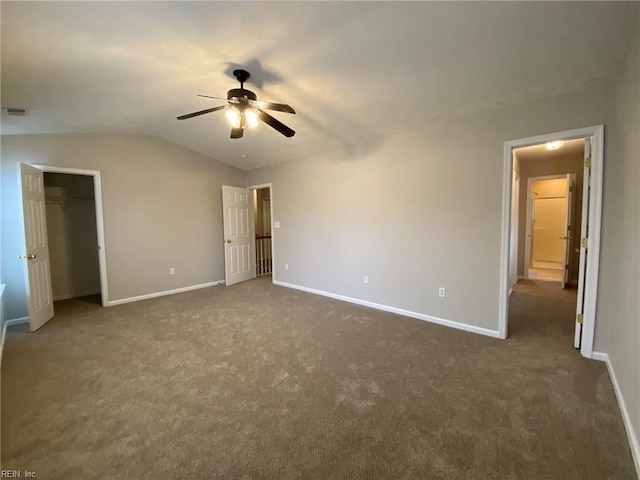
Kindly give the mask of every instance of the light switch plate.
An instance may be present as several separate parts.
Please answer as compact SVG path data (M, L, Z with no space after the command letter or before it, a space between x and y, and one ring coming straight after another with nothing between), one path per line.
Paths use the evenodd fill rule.
M280 222L275 221L273 226L275 227L273 228L280 228Z

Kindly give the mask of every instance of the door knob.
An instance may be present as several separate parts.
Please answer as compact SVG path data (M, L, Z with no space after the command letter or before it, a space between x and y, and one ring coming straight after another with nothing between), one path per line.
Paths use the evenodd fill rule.
M18 258L22 259L26 259L29 260L34 259L38 256L35 254L28 253L24 255L22 255Z
M227 238L226 243L230 244L232 242L230 241L232 240L228 239Z

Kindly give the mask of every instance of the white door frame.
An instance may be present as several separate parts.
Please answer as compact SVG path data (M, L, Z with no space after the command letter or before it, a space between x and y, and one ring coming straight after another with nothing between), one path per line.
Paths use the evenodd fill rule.
M503 159L503 190L501 256L499 296L499 338L507 338L508 327L509 273L510 224L511 220L513 153L514 149L553 141L593 137L593 149L591 159L591 176L592 182L589 197L588 223L589 227L589 247L586 251L587 265L585 284L585 305L582 336L581 354L585 357L592 358L593 348L599 267L602 200L603 166L604 158L604 125L599 125L578 129L553 133L504 142Z
M272 183L266 183L255 185L245 187L251 190L256 190L260 189L269 188L270 192L270 210L271 228L270 230L271 238L272 280L272 284L276 282L275 273L275 243L276 239L274 225L273 204L274 206L273 195L274 195Z
M566 174L561 174L557 175L551 175L528 178L527 185L526 221L525 226L525 238L524 261L524 268L523 275L525 279L529 278L528 270L531 259L532 241L532 233L531 229L532 225L532 217L533 211L532 207L533 203L533 199L531 196L531 187L533 182L543 180L548 180L566 178Z
M108 293L106 251L104 233L104 226L103 207L101 189L101 182L100 171L72 168L44 165L32 165L44 172L89 176L93 177L97 234L98 248L98 252L101 292L101 302L103 307L109 306Z

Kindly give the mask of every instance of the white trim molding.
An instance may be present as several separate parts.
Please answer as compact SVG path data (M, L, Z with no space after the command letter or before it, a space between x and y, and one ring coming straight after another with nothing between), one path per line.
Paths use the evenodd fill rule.
M25 317L21 317L8 320L4 323L7 328L11 326L19 325L29 323L29 317L27 316Z
M272 187L272 183L262 183L264 184L260 184L248 186L245 188L253 190L258 189L270 188Z
M605 362L609 361L608 360L608 354L602 352L594 351L592 353L592 357L590 357L594 360Z
M635 432L622 392L619 385L615 371L610 361L608 354L594 351L592 357L594 360L605 361L607 368L615 394L622 416L625 429L628 439L630 448L638 477L640 480L640 444L638 438L638 432Z
M109 307L129 303L175 294L205 288L216 286L225 284L223 279L216 281L195 285L164 291L156 292L148 294L132 297L110 301L106 306Z
M592 358L595 327L599 265L602 200L603 167L604 157L604 125L599 125L573 130L553 133L504 142L503 157L503 192L499 300L499 337L505 339L508 334L508 316L509 286L510 249L513 155L513 149L540 144L559 139L566 140L593 137L591 175L592 181L589 199L589 247L586 251L587 259L587 269L584 290L584 318L582 330L581 355L587 358Z
M274 280L273 283L276 285L327 297L375 309L421 320L440 325L495 338L499 338L499 332L492 330L461 323L406 310L341 295L320 290Z

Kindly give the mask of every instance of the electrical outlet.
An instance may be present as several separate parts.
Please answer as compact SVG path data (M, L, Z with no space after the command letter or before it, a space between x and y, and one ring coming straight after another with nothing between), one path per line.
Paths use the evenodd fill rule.
M171 267L169 270L169 274L171 275L175 275L176 272L174 267Z
M368 276L364 276L364 280L363 278L364 284L368 284L369 282L369 278Z
M444 287L440 287L439 290L439 297L444 298L446 297L446 289Z
M289 268L289 266L287 262L285 265L285 270L288 270Z

